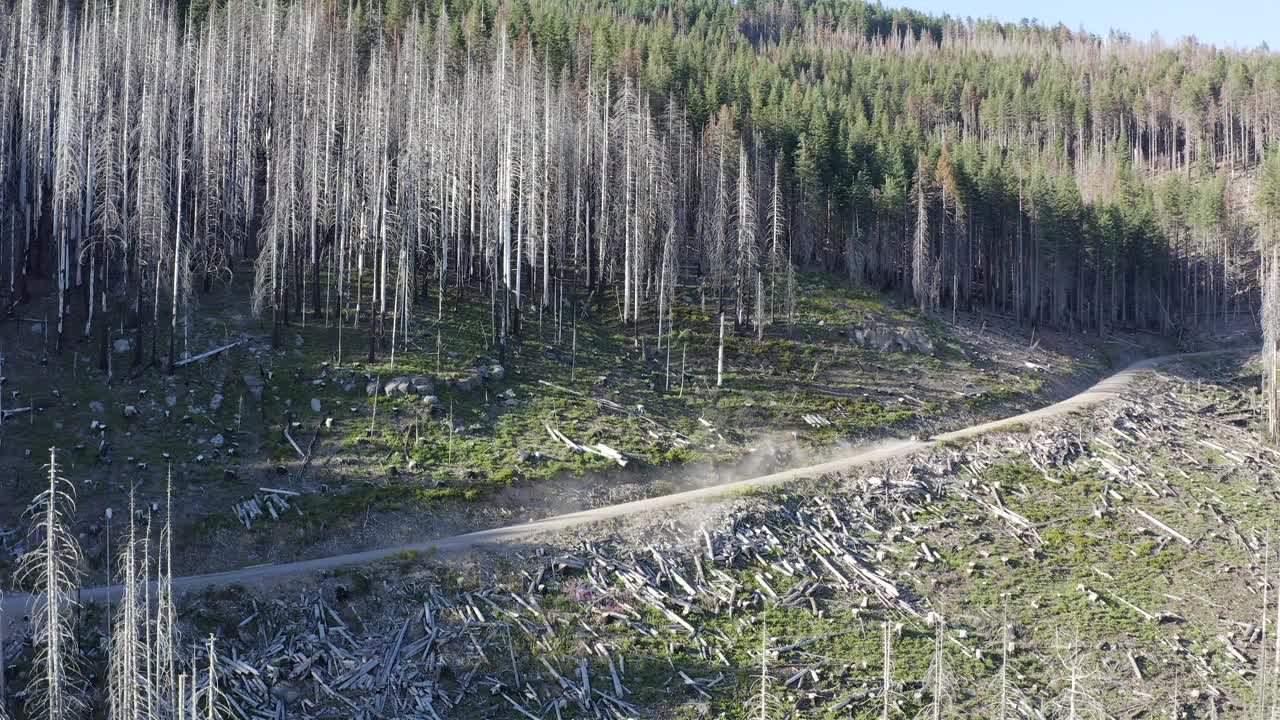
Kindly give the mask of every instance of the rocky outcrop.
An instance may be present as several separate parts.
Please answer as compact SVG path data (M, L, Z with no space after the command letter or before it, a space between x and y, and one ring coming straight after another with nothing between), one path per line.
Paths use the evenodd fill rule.
M411 395L431 395L434 389L434 383L431 377L421 375L414 376L400 376L387 381L383 386L383 393L389 397L401 397ZM376 391L376 384L371 384L370 388Z
M883 325L873 325L854 330L853 336L856 342L864 347L881 352L901 351L932 355L935 349L934 343L919 327L895 328Z
M451 386L455 389L462 392L470 392L478 389L487 382L499 382L505 379L507 371L502 364L491 364L482 362L468 372L464 377L450 381Z

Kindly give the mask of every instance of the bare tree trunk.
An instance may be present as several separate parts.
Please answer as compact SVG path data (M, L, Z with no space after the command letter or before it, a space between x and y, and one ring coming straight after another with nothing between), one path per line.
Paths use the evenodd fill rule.
M719 316L719 341L717 359L717 387L723 386L724 355L725 353L725 313L721 312Z

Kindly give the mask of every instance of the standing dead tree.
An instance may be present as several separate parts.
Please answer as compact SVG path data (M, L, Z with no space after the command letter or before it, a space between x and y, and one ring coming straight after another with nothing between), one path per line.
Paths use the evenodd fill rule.
M0 720L9 720L6 678L7 665L6 650L6 621L4 615L4 593L0 590Z
M114 718L132 718L143 717L151 702L151 676L145 671L149 649L146 642L147 610L144 599L147 567L143 563L140 575L137 555L136 506L132 494L130 500L128 533L126 541L122 545L119 557L121 593L111 638L108 678L109 685L108 698L109 714Z
M1061 687L1059 694L1051 702L1051 718L1063 720L1104 720L1109 717L1103 705L1097 687L1098 671L1093 664L1093 659L1082 647L1078 639L1074 638L1059 643L1057 660L1062 672L1060 677Z
M988 699L986 716L996 720L1010 720L1014 718L1023 718L1027 720L1044 720L1044 715L1014 680L1011 662L1016 648L1013 633L1013 628L1009 622L1006 613L1001 622L1001 644L999 669L986 688L985 695Z
M32 523L30 538L32 549L21 557L17 576L18 582L30 586L35 605L31 614L33 644L36 650L34 666L27 692L26 712L28 717L52 720L71 720L81 715L85 708L78 666L79 655L75 625L77 603L75 597L81 579L81 552L78 544L68 528L69 517L75 507L74 486L59 474L55 449L51 448L48 467L48 487L37 496L27 511Z
M956 692L956 681L946 654L946 623L941 613L930 613L930 619L934 627L934 639L931 659L923 681L923 687L929 694L929 701L922 710L922 714L932 720L941 720L954 714L954 699Z
M1280 222L1280 147L1273 147L1264 166L1257 199L1258 208L1262 216L1262 231L1259 238L1262 308L1263 357L1264 367L1262 383L1267 415L1267 434L1272 442L1280 441L1280 234L1276 231Z

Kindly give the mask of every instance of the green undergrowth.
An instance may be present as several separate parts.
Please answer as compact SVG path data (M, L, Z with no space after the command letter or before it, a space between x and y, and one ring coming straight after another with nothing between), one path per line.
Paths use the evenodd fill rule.
M270 318L254 319L230 298L245 296L239 284L207 296L184 340L192 354L248 336L253 341L167 376L165 337L157 346L155 363L134 370L131 353L112 354L112 383L96 366L96 345L71 343L63 354L39 351L14 371L15 357L5 365L10 387L20 388L40 411L5 425L0 461L14 480L14 498L36 493L49 445L58 444L63 473L79 482L84 523L126 506L131 489L142 503L162 500L167 473L172 469L180 537L197 540L238 527L229 507L265 486L304 491L303 514L247 532L249 544L304 543L326 527L348 525L378 512L437 512L482 503L504 489L559 478L613 472L611 459L572 451L549 434L548 425L580 445L604 444L625 454L629 471L736 460L761 444L777 443L802 453L863 438L910 434L922 426L1029 400L1043 390L1036 378L982 371L949 336L945 324L860 287L828 276L802 274L790 323L780 313L759 340L750 325L734 329L730 306L723 385L715 384L720 307L692 291L677 294L673 325L664 321L661 338L652 306L638 325L621 323L611 299L565 306L560 316L530 306L521 314L522 331L503 348L497 343L487 295L471 290L446 299L439 319L435 297L429 298L397 332L394 358L388 335L369 361L369 317L339 329L321 316L289 319L272 348ZM873 351L856 345L853 332L867 324L920 327L936 343L935 355ZM435 400L367 396L366 384L419 374L433 379ZM924 376L961 378L970 391L920 397L908 385ZM465 392L449 382L499 364L505 375ZM0 526L17 524L17 503L3 508ZM801 418L817 414L829 424L813 427ZM144 359L152 354L149 326L143 336ZM112 341L133 335L116 327ZM129 404L140 412L126 419Z

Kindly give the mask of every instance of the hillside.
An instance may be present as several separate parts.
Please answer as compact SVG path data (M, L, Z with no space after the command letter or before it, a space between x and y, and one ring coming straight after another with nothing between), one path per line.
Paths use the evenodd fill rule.
M985 435L846 475L821 477L774 492L691 507L663 517L642 516L459 562L410 557L271 592L237 588L186 599L181 610L199 632L217 631L244 663L271 678L269 696L244 669L228 679L229 694L244 707L272 707L277 699L306 716L323 716L325 709L376 707L423 717L555 715L566 717L759 717L761 701L768 717L882 717L887 681L890 717L911 717L940 701L947 717L1062 717L1072 703L1077 717L1248 717L1272 703L1275 593L1269 506L1280 455L1254 441L1257 417L1250 369L1228 357L1163 368L1106 405L1042 425Z
M1280 388L1280 54L1021 23L939 17L852 0L387 0L364 2L14 0L0 6L0 581L0 720L268 720L338 718L993 718L1280 717L1280 603L1271 548ZM1123 373L1090 399L989 430L984 423L1062 400L1135 360L1176 353L1181 360ZM515 525L593 509L535 541ZM289 561L333 570L283 581Z
M576 327L529 332L503 363L486 354L483 316L443 324L419 316L406 351L372 364L357 350L338 361L336 327L291 327L284 351L270 350L270 327L248 318L233 289L210 298L208 320L193 323L190 344L199 349L241 344L166 377L152 369L107 378L76 354L47 356L39 346L6 354L6 407L35 407L5 423L0 454L9 499L0 505L7 569L25 547L21 514L44 482L48 447L57 446L62 474L75 481L78 505L75 518L92 583L105 582L106 508L124 518L129 504L161 511L172 492L177 572L194 573L378 547L487 527L800 465L860 442L941 431L1046 403L1135 355L1159 351L1155 339L1115 336L1108 342L1031 332L995 318L968 317L951 326L849 284L806 275L791 326L773 329L761 340L733 333L727 338L723 386L716 387L718 322L695 302L677 306L683 332L660 352L627 335L627 326L583 310ZM234 506L280 498L290 505L251 519ZM551 428L579 447L602 444L624 454L622 461L567 446ZM6 345L21 349L35 334L26 328L7 333ZM345 329L345 346L367 347L367 333ZM395 385L398 378L416 378L422 389Z

